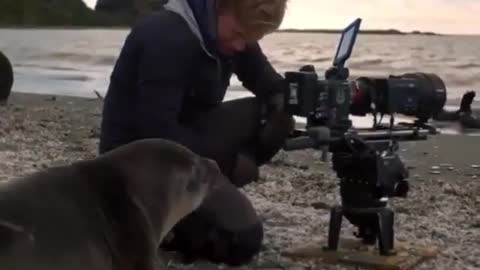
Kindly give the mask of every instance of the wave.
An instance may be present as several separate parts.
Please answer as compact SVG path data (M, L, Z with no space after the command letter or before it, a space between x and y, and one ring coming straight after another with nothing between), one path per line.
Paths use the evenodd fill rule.
M95 64L100 65L113 65L116 61L117 60L117 56L102 56L97 58L99 59L95 60Z
M76 75L70 74L68 75L53 75L48 76L49 78L57 80L75 81L89 81L93 79L88 76L84 75Z
M424 51L425 49L425 47L413 47L411 48L410 49L410 50L415 51Z
M293 50L287 50L285 51L281 54L285 56L290 55L294 55L295 53L295 51Z
M117 56L115 55L99 55L82 53L62 52L56 52L54 53L47 54L32 56L33 60L40 59L46 61L59 61L73 63L77 64L78 63L82 63L98 65L111 65L115 63Z
M81 69L74 68L68 67L63 67L47 65L38 64L24 63L14 64L15 67L22 67L35 68L46 69L64 71L80 71Z
M296 61L301 62L314 62L316 63L330 61L332 60L332 57L303 57L299 59Z
M366 60L361 60L353 61L349 64L349 67L354 68L360 68L366 66L379 65L385 62L381 59L368 59Z
M450 86L457 88L466 88L462 90L471 90L473 89L480 90L480 78L479 74L471 73L464 74L460 73L457 73L453 74L449 74L449 76L445 76L443 79L447 85L447 87Z
M456 64L452 66L455 68L460 68L464 69L475 68L480 68L480 63L468 63L466 64Z
M74 60L78 61L79 60L81 61L87 59L89 59L93 56L90 54L75 53L61 52L55 52L57 53L53 53L44 55L46 57L45 58L61 60Z

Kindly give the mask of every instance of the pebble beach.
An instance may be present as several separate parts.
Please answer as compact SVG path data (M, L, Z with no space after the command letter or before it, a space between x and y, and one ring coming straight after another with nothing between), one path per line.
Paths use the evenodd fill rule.
M463 135L434 135L426 141L401 143L399 153L410 170L411 191L406 199L391 199L392 208L396 211L395 229L397 241L414 241L420 245L439 247L437 257L421 264L415 269L480 269L480 137ZM269 164L262 167L259 181L243 188L264 221L265 227L264 247L261 253L251 264L237 269L355 269L351 266L338 265L334 266L318 260L292 260L280 254L289 247L316 242L322 242L328 231L329 208L339 202L338 181L329 163L320 162L321 154L312 150L287 152L281 151ZM13 92L7 106L0 107L0 181L13 181L17 178L49 167L67 164L96 156L102 101L96 98L85 98L19 93ZM191 265L183 265L173 257L160 253L168 269L211 269L228 268L201 262ZM345 221L342 234L350 236L354 228Z

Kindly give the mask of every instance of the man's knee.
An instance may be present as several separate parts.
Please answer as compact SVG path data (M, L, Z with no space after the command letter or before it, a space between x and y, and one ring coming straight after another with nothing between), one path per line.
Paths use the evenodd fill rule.
M259 174L259 169L256 163L255 158L252 154L242 153L237 155L237 159L235 160L231 175L229 175L230 180L234 185L238 187L242 187L252 182L257 181Z
M208 254L205 254L207 258L213 262L226 264L232 266L238 266L248 264L260 251L262 246L264 234L263 228L263 224L260 222L242 231L234 232L225 231L220 229L212 230L210 234L211 248Z
M198 259L204 259L213 263L230 265L231 266L238 266L248 264L261 250L264 235L263 224L259 222L242 230L233 232L205 223L202 219L194 218L188 215L186 220L175 226L173 239L169 242L162 245L165 249L172 251L176 251L183 255L185 263L191 263Z
M227 260L229 264L234 265L239 265L247 263L251 261L261 250L264 234L263 224L260 222L250 228L244 231L239 232L235 234L235 239L232 243L229 259Z

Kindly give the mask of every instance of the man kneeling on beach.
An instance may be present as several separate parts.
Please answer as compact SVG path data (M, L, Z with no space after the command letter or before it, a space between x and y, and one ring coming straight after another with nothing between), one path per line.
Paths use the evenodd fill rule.
M113 71L109 88L105 98L99 152L103 153L135 140L146 138L163 138L178 142L195 152L216 161L223 172L235 186L241 187L258 179L258 167L269 161L280 149L294 126L293 117L283 111L283 92L286 86L285 82L268 61L258 43L260 39L279 28L285 14L286 0L169 0L162 9L135 25L127 37ZM196 213L190 215L173 228L174 238L168 245L178 251L220 263L235 265L248 263L260 250L263 238L263 226L258 217L254 224L241 224L249 218L242 218L242 213L255 212L243 206L235 210L235 205L244 205L224 196L219 205L235 213L236 231L223 228L222 216L217 216L214 223ZM223 102L230 78L233 73L255 96Z

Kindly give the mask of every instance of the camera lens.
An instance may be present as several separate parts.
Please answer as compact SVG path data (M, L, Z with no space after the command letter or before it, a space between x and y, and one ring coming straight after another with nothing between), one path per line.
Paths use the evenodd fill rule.
M442 79L434 73L408 73L396 76L392 75L387 78L359 77L352 92L351 115L362 116L373 112L373 107L379 113L383 113L388 114L393 113L397 113L418 118L419 120L426 121L434 115L440 112L445 104L446 100L446 87Z
M440 77L435 74L431 73L422 73L409 73L401 75L400 78L415 79L418 83L418 102L417 111L413 114L407 114L407 115L416 117L420 119L427 120L437 113L441 112L446 102L447 95L446 91L446 87L443 81Z

